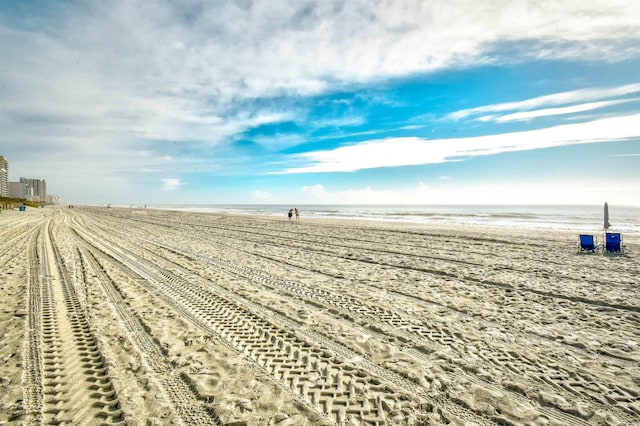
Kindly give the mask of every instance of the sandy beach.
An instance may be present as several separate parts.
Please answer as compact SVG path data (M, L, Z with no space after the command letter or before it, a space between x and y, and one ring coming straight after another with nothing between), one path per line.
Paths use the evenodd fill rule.
M3 212L0 216L1 329L0 424L259 425L640 425L640 241L626 237L624 255L577 254L575 233L343 221L276 218L97 207L93 208L50 208Z

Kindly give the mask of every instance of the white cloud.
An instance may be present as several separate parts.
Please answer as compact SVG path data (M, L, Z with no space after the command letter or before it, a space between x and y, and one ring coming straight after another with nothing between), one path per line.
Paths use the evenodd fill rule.
M574 41L585 48L602 39L610 45L640 37L636 17L640 15L639 2L620 0L576 2L539 1L535 3L486 1L478 8L475 0L447 1L356 1L329 0L304 2L255 0L240 8L237 3L151 0L143 3L117 0L108 4L92 3L66 11L39 31L0 26L1 56L12 58L11 65L1 78L8 80L2 96L8 107L49 113L52 109L86 123L94 130L129 132L149 138L217 141L260 122L239 117L229 108L239 101L289 94L317 94L342 84L435 70L454 65L488 61L484 56L495 42L525 40ZM544 47L560 58L567 48ZM273 113L267 121L282 119Z
M2 101L0 144L24 159L11 165L29 175L29 162L51 182L66 182L60 191L92 196L91 185L76 176L93 176L96 183L135 198L126 188L135 188L131 176L137 172L179 173L197 166L210 167L197 148L181 154L174 144L203 144L213 149L257 126L296 119L296 112L290 113L300 96L315 95L363 83L470 65L523 60L522 56L501 57L501 45L525 42L532 49L521 49L517 55L563 58L619 60L638 57L640 2L633 0L593 0L588 2L547 0L512 2L487 0L479 8L477 0L408 0L388 1L352 0L216 2L150 0L144 1L115 0L107 2L65 2L52 7L34 8L26 18L10 16L8 9L0 10L0 58L11 58L0 66L0 97ZM300 142L284 137L262 147L274 150ZM362 118L355 114L342 121L338 117L333 125L359 125ZM154 144L151 155L140 155L140 144ZM175 157L170 170L162 157ZM589 100L588 92L575 93L580 100ZM544 100L539 105L562 105ZM74 170L74 180L64 176ZM471 114L492 113L486 109ZM125 170L129 179L119 175Z
M274 174L333 172L350 172L363 169L440 163L460 160L467 157L546 148L574 144L614 141L640 137L640 114L601 119L583 123L562 125L537 130L473 137L430 140L413 137L373 140L329 150L309 152L292 156L293 162L304 163L301 167L288 168Z
M449 118L456 120L487 113L511 111L527 111L544 107L585 102L628 95L636 92L640 92L640 83L635 83L609 88L602 88L584 89L547 95L521 101L495 104L461 110L450 114ZM588 103L583 106L585 110L607 106L607 102L601 102L597 103ZM483 121L496 120L501 116L491 116L485 119L479 118ZM563 113L561 108L554 113ZM624 102L630 100L619 100L618 102Z
M260 202L270 202L274 200L274 196L272 193L265 191L255 190L250 192L250 196L251 196L253 200Z
M588 111L634 101L633 99L625 99L621 100L593 102L557 108L548 108L522 112L513 113L500 116L482 116L477 119L481 121L495 121L500 123L512 121L529 120L535 118L551 116L571 114Z
M624 205L638 204L636 200L640 200L640 187L635 183L618 184L614 186L601 182L596 179L588 181L567 179L561 182L540 182L536 181L516 182L482 183L467 183L463 185L434 188L427 194L431 204L556 204L560 205L571 204L599 204L605 200L615 204Z
M568 179L562 182L541 182L537 181L517 182L483 183L466 182L458 185L447 182L439 182L429 185L423 182L389 189L382 189L370 186L340 190L333 190L320 184L313 186L314 191L304 191L296 202L307 204L429 204L454 204L475 205L488 204L599 204L604 200L621 205L638 205L640 198L640 186L635 182L612 185L596 180L588 182Z
M152 0L143 3L117 0L108 4L92 3L66 11L67 20L52 22L39 32L0 27L0 55L12 58L12 64L2 78L7 80L4 101L13 108L17 102L26 110L51 111L51 105L81 122L89 116L93 129L130 132L149 138L219 140L260 122L236 117L235 103L286 94L312 95L347 84L441 69L446 67L499 60L485 57L498 42L550 40L543 49L560 58L569 50L566 45L554 47L553 42L576 42L574 50L591 49L601 40L607 47L639 38L640 2L621 0L596 0L589 2L559 2L555 0L520 2L485 1L479 8L475 0L447 1L410 1L329 0L301 2L289 1L253 1L244 8L233 2L200 2ZM267 110L268 123L281 118ZM640 51L639 47L626 53L631 57Z
M162 179L162 189L166 191L172 191L177 189L184 184L180 179L172 178L164 178L166 179Z
M303 190L304 193L309 194L312 198L317 199L322 199L324 198L328 195L325 191L325 187L321 184L315 184L317 185L308 186L304 186L302 190Z
M430 194L428 185L423 182L418 182L417 184L408 187L391 189L380 189L370 185L362 188L354 188L333 191L320 184L303 187L303 194L301 197L301 201L306 204L418 204L430 202Z

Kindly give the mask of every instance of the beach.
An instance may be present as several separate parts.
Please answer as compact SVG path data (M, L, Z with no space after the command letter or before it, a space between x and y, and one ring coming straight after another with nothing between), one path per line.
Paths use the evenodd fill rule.
M3 212L0 216L1 327L0 424L265 425L637 425L640 417L640 239L627 236L623 255L576 253L576 231L389 222L335 219L275 217L130 208L50 208Z

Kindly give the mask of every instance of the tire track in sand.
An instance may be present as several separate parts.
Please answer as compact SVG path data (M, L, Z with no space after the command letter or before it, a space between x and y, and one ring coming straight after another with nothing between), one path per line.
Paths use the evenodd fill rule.
M180 420L187 425L218 425L222 424L212 407L208 407L200 400L183 376L175 374L173 365L167 360L165 352L157 341L151 336L138 316L127 305L116 284L105 271L97 259L103 254L90 247L88 242L82 240L80 251L99 280L112 308L118 317L125 331L128 338L140 355L147 371L151 375L150 379L155 381L164 392L173 406ZM80 240L80 235L76 234Z
M27 290L27 305L26 328L23 350L23 371L22 376L23 398L23 406L25 413L25 423L36 424L42 422L42 414L44 397L43 392L42 337L42 284L40 260L38 249L38 239L40 235L40 229L36 229L29 240L29 246L27 254L29 269L29 274Z
M429 414L436 414L455 422L466 421L481 425L495 423L456 405L432 403L410 391L415 385L391 371L384 370L380 376L348 360L356 358L356 354L329 339L321 338L322 342L308 338L303 338L293 331L298 324L292 324L283 319L274 321L273 312L270 321L264 318L264 309L208 282L196 282L199 278L189 271L182 277L159 267L156 261L151 262L103 236L93 239L101 250L144 278L141 284L186 318L192 319L207 332L218 337L236 352L243 353L276 380L282 388L292 392L299 400L334 424L356 424L378 426L424 421Z
M311 288L296 282L279 279L264 272L242 267L226 260L180 250L180 255L214 266L219 270L241 277L266 288L280 291L284 294L295 295L312 304L332 310L345 318L360 318L365 319L371 333L398 337L401 341L413 342L414 347L404 349L407 355L429 363L429 354L443 352L455 339L452 333L442 333L417 321L405 319L392 312L377 306L373 307L348 297L344 298L326 291ZM450 372L451 376L474 384L495 394L506 393L512 401L516 401L523 407L528 406L527 399L517 393L496 386L472 375ZM573 425L588 424L583 418L573 416L578 412L567 413L555 407L538 407L541 417L552 419L558 424ZM368 369L394 382L394 377L373 363L364 360L360 362L368 365ZM452 401L466 408L467 404L464 398L454 398L447 404L445 398L439 398L437 403L451 407ZM326 336L315 333L306 332L312 340L325 342L330 341ZM158 246L174 252L178 250L155 242ZM419 394L411 384L404 383L404 387L408 388ZM508 421L503 416L495 421ZM486 361L495 361L493 357Z
M540 389L540 399L545 406L540 408L541 413L563 424L580 424L594 415L593 410L582 408L592 406L605 413L609 404L613 403L629 405L623 416L629 416L634 409L633 402L637 400L637 393L632 389L609 383L594 384L591 377L582 373L565 370L558 366L551 370L543 371L538 363L525 355L501 348L494 348L475 342L473 355L483 358L488 365L492 364L506 373L511 372L512 384L498 387L471 374L455 375L462 379L497 393L507 393L511 399L525 404L527 400L522 389ZM265 273L243 268L228 261L182 250L147 238L140 238L160 247L205 264L215 265L218 270L225 270L261 285L280 290L282 294L297 295L302 299L318 306L327 306L341 313L344 318L362 318L379 330L384 330L384 335L398 336L402 341L413 342L420 350L407 350L414 357L428 362L424 353L440 353L459 339L454 331L434 328L434 324L425 324L413 318L403 318L381 306L370 306L357 299L310 287L301 283L278 279ZM216 240L216 244L275 262L284 261ZM521 383L523 372L528 372L524 377L538 377L537 381L529 383L526 387ZM554 359L549 358L544 365L555 365ZM302 265L288 264L293 267L305 269ZM561 398L552 397L557 393L562 394ZM203 238L194 235L195 240ZM461 360L461 368L466 364Z
M25 369L24 380L26 419L28 423L43 424L94 424L99 423L126 424L117 396L112 386L104 360L84 312L73 287L68 280L62 259L55 244L52 223L53 219L49 219L41 225L38 235L30 249L30 271L28 333L25 345Z

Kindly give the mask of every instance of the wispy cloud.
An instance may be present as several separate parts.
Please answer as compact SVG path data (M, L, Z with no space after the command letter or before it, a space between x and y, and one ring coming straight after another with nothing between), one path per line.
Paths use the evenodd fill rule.
M540 116L575 112L579 112L581 107L584 111L635 99L612 100L600 102L589 102L592 101L632 95L640 93L640 82L611 88L599 88L575 90L537 97L521 101L495 104L466 109L449 114L449 118L457 120L469 117L478 116L489 113L512 111L528 111L560 105L577 104L565 108L578 108L574 111L560 108L555 109L544 109L531 112L529 116L525 114L519 115L515 113L503 116L495 115L480 119L486 121L497 120L501 117L512 117L509 119L521 119L517 117L535 117L537 113Z
M269 202L274 200L274 194L267 191L255 190L250 192L250 194L253 200L257 202Z
M246 152L230 152L230 145L256 127L299 119L297 108L304 110L316 97L417 75L484 64L518 63L533 56L561 59L599 60L612 57L619 61L640 56L639 1L618 0L510 2L487 0L479 8L476 0L394 1L369 0L249 1L204 2L187 0L112 1L106 2L57 2L55 6L28 7L22 16L0 1L0 58L9 58L0 65L0 144L12 157L14 170L27 170L27 163L38 164L38 171L63 184L62 192L92 195L93 186L65 176L72 170L125 193L144 173L155 189L161 176L177 176L187 171L230 168L249 157ZM612 99L640 89L640 83L617 88L576 91L514 103L459 111L453 118L476 117ZM410 163L405 152L391 153L374 142L367 148L393 160L361 160L361 164L350 164L347 159L329 160L316 153L295 157L306 169L310 162L322 168L353 169ZM332 117L305 117L309 129L318 130L314 125L353 127L351 135L338 135L339 131L318 134L318 138L381 136L380 127L358 128L370 118L357 110ZM254 142L270 153L308 142L303 136L279 137L269 141L258 136ZM356 101L400 106L394 96L366 92ZM500 47L510 43L526 43L529 48L503 54ZM265 160L258 159L251 165L259 169ZM413 141L397 138L400 147ZM169 180L163 184L166 189L177 186ZM421 130L407 125L404 130ZM398 126L409 123L398 119ZM171 154L173 161L162 160Z
M409 203L414 204L427 203L434 200L428 186L425 182L420 182L399 189L389 190L378 188L374 185L369 185L364 187L339 190L328 188L321 184L309 186L305 186L302 191L301 200L307 204L405 204Z
M589 111L635 101L635 99L624 99L622 100L606 101L585 103L571 106L555 108L547 108L530 111L519 112L503 115L491 115L478 117L478 121L494 121L500 123L514 121L530 120L535 118L573 114L581 112Z
M345 146L330 150L309 152L292 156L292 163L301 165L276 172L276 174L334 172L351 172L364 169L440 163L452 161L459 161L469 157L519 151L540 149L573 144L616 141L640 137L640 114L630 115L596 120L589 122L556 126L543 129L474 137L431 140L413 137L376 140Z
M166 191L172 191L177 189L184 184L180 179L172 178L164 178L166 179L162 179L162 189Z
M636 17L640 15L639 2L619 1L566 2L544 1L535 3L487 2L479 9L474 1L398 2L343 1L275 2L266 1L207 3L151 0L143 3L116 0L108 5L94 2L68 11L40 31L22 30L19 21L10 26L8 18L0 21L1 55L13 59L3 75L3 97L8 111L39 111L50 116L52 110L74 119L72 130L85 122L93 132L169 140L179 139L217 141L260 123L237 114L237 108L243 101L277 96L317 94L355 82L412 74L481 61L494 44L504 40L559 40L576 42L576 50L594 40L606 40L610 46L618 41L640 38ZM520 109L603 96L589 91L561 94L516 105L504 104L503 108ZM470 110L466 114L504 110L498 107ZM253 110L253 116L279 116ZM548 20L548 9L553 8L555 20ZM560 58L564 49L558 49L556 55Z

